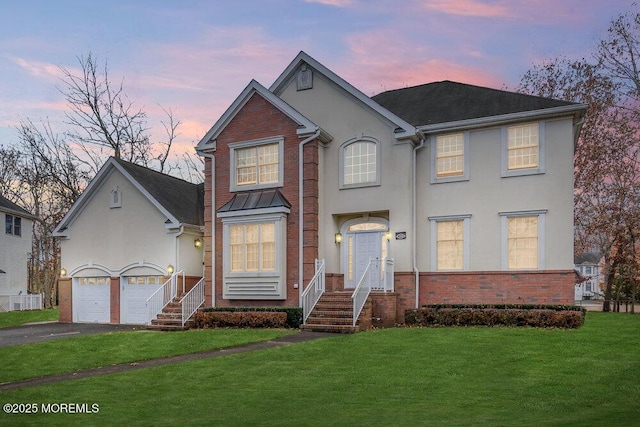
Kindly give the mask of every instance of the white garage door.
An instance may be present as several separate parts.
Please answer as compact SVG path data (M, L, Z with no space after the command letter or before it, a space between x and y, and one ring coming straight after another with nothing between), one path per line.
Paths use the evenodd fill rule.
M148 320L146 301L163 283L163 276L130 276L121 278L121 323L126 324L146 324Z
M108 277L82 277L73 279L72 299L73 321L83 323L110 323L110 281Z

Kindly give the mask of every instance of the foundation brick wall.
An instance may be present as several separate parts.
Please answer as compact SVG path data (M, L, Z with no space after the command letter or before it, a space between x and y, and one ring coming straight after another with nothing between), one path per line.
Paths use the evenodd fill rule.
M397 306L398 294L394 292L372 292L370 295L372 303L372 325L375 327L391 327L399 323L403 323L403 320L397 320Z
M426 272L420 274L420 305L429 304L574 304L575 271L571 270L559 271L507 271L444 273Z
M258 306L298 306L299 294L293 285L299 282L298 258L299 236L299 184L298 171L299 145L300 139L297 134L297 124L258 94L254 94L218 136L215 154L215 206L212 205L211 179L212 167L210 158L205 160L205 275L206 279L205 305L212 306L212 255L215 256L215 306ZM215 218L215 248L212 244L212 214L234 196L230 191L230 174L234 168L230 164L230 152L228 144L238 142L278 136L284 137L284 152L282 161L284 166L283 187L279 189L283 195L292 205L287 218L286 267L285 281L287 288L287 300L226 300L222 298L223 276L223 245L221 220ZM304 214L303 234L304 248L304 262L303 269L305 284L314 276L314 262L318 253L318 221L317 217L318 189L318 145L315 140L304 146L303 152L304 190L303 196Z

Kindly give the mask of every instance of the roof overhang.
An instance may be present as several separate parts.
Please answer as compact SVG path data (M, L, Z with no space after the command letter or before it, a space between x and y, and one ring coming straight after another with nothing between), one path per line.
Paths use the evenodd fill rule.
M587 106L584 104L574 104L570 105L515 113L477 118L420 126L417 128L425 134L467 130L472 128L496 126L527 120L537 120L560 117L573 116L574 120L574 124L579 125L586 111Z

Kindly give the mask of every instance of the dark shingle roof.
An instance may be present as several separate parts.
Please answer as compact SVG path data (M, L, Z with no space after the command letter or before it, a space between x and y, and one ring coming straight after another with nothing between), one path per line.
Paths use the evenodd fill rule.
M592 253L584 253L577 255L574 259L574 263L575 265L586 264L598 264L602 257L603 256L599 253L595 253L591 252Z
M177 219L181 223L193 225L204 225L204 184L194 184L138 165L114 158L138 183L148 191L150 195Z
M573 103L523 94L447 81L442 81L406 88L388 91L375 95L372 99L393 113L414 126L423 126L486 117L572 105L578 105Z
M265 208L284 207L288 209L291 208L291 205L278 189L269 189L267 190L259 190L247 192L236 193L230 201L217 210L219 212L223 212L244 210Z
M0 195L0 211L7 211L12 213L32 219L34 218L32 214L27 211L16 204L8 200L4 196Z

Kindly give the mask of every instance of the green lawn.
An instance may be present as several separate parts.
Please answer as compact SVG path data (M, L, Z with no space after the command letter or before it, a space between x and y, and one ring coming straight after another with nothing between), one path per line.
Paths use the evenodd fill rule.
M585 325L578 330L552 330L505 328L433 328L389 329L335 337L254 352L61 383L0 393L1 403L41 403L62 402L98 404L99 413L73 414L0 415L0 424L40 423L50 425L280 425L366 425L381 426L429 425L564 426L639 425L640 414L640 315L588 313Z
M15 311L6 312L0 313L0 328L3 328L22 325L28 323L50 321L57 321L59 317L59 313L58 309L47 309L45 310Z
M0 360L12 369L0 369L0 383L103 366L151 359L223 348L274 339L292 333L294 330L277 329L259 330L242 329L238 330L226 329L205 329L166 333L145 331L119 332L91 335L12 347L0 347Z

